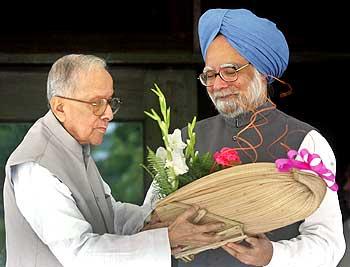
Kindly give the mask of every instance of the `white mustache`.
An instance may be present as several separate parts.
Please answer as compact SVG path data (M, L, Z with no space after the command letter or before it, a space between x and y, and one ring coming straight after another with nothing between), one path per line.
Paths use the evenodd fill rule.
M217 91L213 93L212 92L212 97L213 97L215 101L219 98L223 98L227 96L232 95L238 96L240 95L240 91L236 89L231 90L221 91Z

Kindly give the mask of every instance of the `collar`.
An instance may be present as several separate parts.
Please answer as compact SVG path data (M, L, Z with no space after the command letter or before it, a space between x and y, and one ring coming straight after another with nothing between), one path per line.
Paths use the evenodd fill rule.
M58 120L52 112L51 109L44 117L43 119L45 124L56 138L58 138L60 142L65 148L69 150L80 158L82 157L82 155L85 157L90 155L90 145L83 145L79 144L77 140L71 135L69 133Z
M250 120L254 112L245 112L233 118L228 118L220 114L220 116L224 119L225 123L229 124L231 127L238 128L242 128L246 126L250 123ZM268 101L266 101L266 102L257 108L255 112L266 108L271 108L257 115L256 119L256 123L265 118L269 116L272 110L275 110L275 106L272 102ZM263 115L265 116L263 118L262 114Z

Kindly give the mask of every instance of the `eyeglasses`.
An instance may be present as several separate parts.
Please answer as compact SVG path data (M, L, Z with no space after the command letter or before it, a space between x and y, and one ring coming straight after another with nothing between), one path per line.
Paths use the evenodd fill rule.
M213 86L217 75L218 75L222 78L221 79L227 82L233 82L237 80L238 76L238 72L250 65L249 61L248 63L240 67L235 66L237 65L231 64L224 64L220 66L219 72L216 72L210 68L211 69L205 70L204 71L204 72L200 74L198 78L205 87Z
M117 113L122 103L120 99L115 97L110 99L103 99L103 98L96 101L86 101L73 98L66 97L57 95L54 96L59 97L65 99L79 102L92 105L92 110L94 115L99 116L103 115L107 108L107 106L108 104L111 108L113 115Z

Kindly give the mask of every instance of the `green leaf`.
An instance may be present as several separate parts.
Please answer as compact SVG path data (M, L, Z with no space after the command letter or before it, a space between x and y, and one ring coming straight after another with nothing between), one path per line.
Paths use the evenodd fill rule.
M175 188L171 183L169 178L171 177L170 174L169 169L165 167L165 164L162 159L158 158L152 150L148 147L147 148L148 152L147 159L148 164L146 167L146 169L154 179L155 183L155 187L160 198L161 197L162 198L168 195L173 192L177 189L177 187Z

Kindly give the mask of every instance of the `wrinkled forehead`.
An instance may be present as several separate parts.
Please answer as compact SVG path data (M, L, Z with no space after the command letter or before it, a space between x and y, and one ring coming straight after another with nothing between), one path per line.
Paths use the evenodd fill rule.
M77 87L77 91L80 95L84 95L90 98L107 98L113 95L114 91L113 85L113 81L112 77L106 69L102 68L96 68L96 69L81 73L81 75L78 80Z

